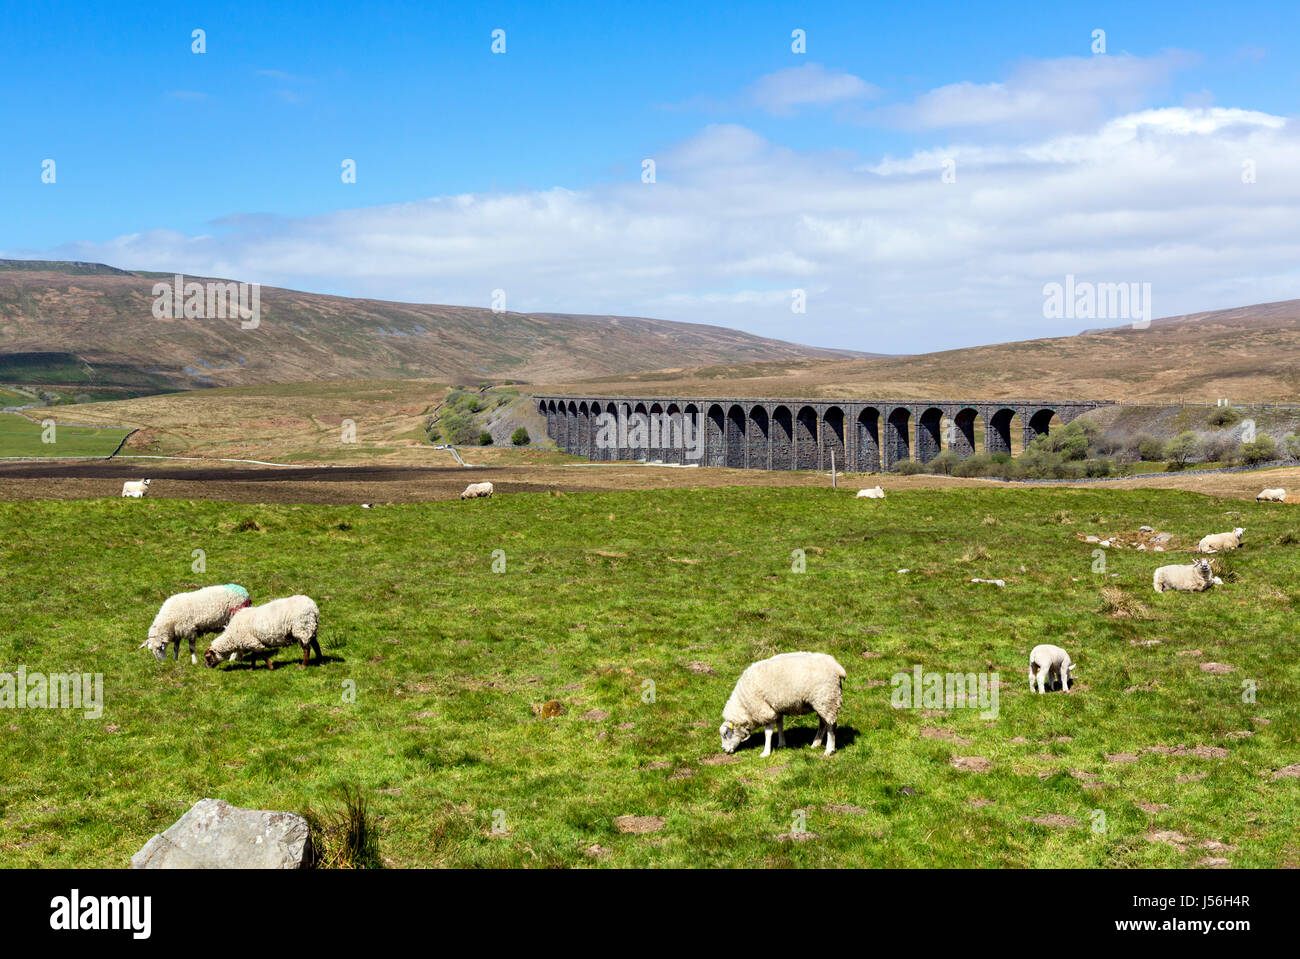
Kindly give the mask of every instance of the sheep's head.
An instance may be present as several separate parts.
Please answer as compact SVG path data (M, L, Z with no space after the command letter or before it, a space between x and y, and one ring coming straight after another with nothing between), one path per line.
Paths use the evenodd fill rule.
M739 726L727 720L720 728L721 747L724 752L728 754L734 753L740 744L750 737L750 730L744 726Z
M158 661L165 661L166 655L167 640L164 639L151 631L148 638L143 642L139 648L148 648L154 655Z
M1233 531L1236 537L1239 546L1243 540L1244 528L1237 528Z
M1211 564L1208 560L1202 558L1194 560L1193 565L1200 577L1207 582L1213 581L1213 572Z
M204 651L203 658L205 665L210 668L214 667L219 663L219 658L216 652L210 647Z

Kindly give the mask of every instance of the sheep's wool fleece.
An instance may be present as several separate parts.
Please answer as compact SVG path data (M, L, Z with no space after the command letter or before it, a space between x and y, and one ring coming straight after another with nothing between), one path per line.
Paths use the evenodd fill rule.
M292 645L296 643L304 645L316 636L319 620L319 611L315 602L303 594L274 600L265 604L242 609L233 616L225 630L210 646L222 659L233 653L266 653L273 649Z
M802 715L812 711L832 720L837 714L842 701L842 680L846 675L845 669L831 656L823 653L795 652L781 654L753 663L743 672L723 710L723 719L751 729L774 722L781 715Z
M164 602L150 628L149 637L151 645L163 645L175 638L186 638L223 629L236 611L250 605L249 593L244 587L234 584L226 584L173 595Z

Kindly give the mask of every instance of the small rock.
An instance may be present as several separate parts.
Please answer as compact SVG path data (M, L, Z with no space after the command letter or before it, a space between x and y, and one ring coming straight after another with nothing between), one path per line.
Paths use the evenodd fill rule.
M130 860L133 869L182 868L291 869L303 868L307 863L310 830L306 819L294 813L243 809L217 799L206 798L199 801L163 833L153 836Z

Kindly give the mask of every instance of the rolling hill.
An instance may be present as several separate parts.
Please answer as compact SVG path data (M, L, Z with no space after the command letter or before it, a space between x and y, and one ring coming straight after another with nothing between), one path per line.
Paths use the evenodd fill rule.
M555 392L718 394L759 397L869 397L884 398L973 397L994 399L1076 397L1130 403L1188 402L1213 404L1222 396L1236 403L1300 403L1300 299L1154 320L1148 329L1119 328L1087 331L1075 336L1031 340L901 357L810 358L787 361L712 365L694 369L593 377L552 385Z
M457 383L508 378L521 381L558 380L593 375L615 376L637 370L864 354L806 347L713 326L632 317L496 312L483 308L413 304L341 297L262 287L260 327L243 330L237 320L155 318L153 284L173 279L171 274L123 271L101 264L0 260L0 382L115 388L125 393L326 379L427 378Z

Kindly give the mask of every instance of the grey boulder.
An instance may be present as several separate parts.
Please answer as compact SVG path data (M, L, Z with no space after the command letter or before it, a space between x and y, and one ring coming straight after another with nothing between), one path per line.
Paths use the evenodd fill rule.
M131 858L131 866L138 869L189 868L297 869L307 866L310 826L302 816L292 813L246 809L233 806L221 800L206 798L199 801L162 834L155 835Z

